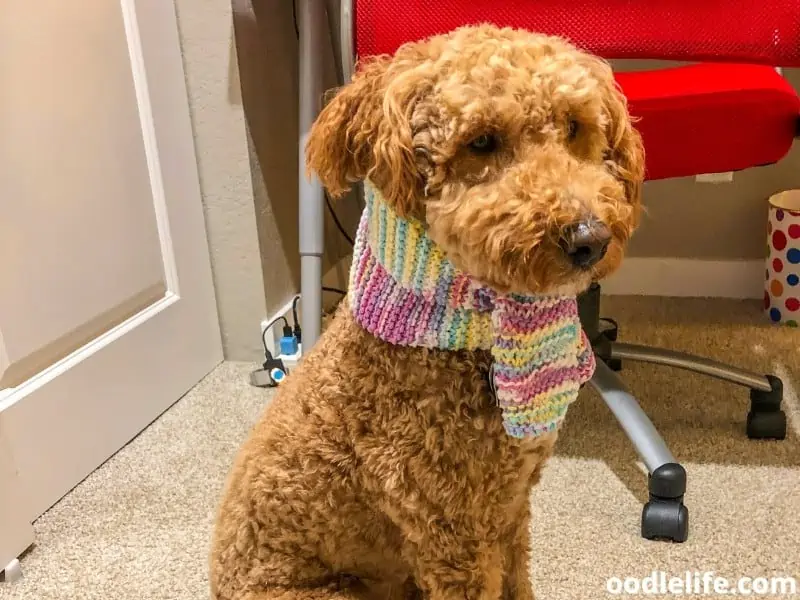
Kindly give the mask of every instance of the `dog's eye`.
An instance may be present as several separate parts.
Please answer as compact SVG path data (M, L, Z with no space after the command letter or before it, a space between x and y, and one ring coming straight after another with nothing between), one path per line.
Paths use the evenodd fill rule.
M489 134L482 134L472 140L469 144L469 148L473 151L480 154L486 154L494 152L497 149L498 143L496 136Z
M570 141L573 141L577 137L579 130L579 122L575 119L569 119L567 127L567 136Z

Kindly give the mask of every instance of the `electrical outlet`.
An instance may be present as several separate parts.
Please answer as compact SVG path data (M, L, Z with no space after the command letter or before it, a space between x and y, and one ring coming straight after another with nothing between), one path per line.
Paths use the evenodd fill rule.
M719 173L700 174L696 176L696 181L700 183L729 183L733 181L733 172L723 172Z

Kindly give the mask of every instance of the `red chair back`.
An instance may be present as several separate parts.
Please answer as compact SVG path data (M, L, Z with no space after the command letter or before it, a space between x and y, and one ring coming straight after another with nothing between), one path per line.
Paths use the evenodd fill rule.
M701 61L741 62L785 67L800 66L800 0L569 0L353 0L348 0L353 2L355 57L362 58L377 54L392 53L403 43L446 32L462 25L486 22L564 36L582 48L607 59L632 58Z

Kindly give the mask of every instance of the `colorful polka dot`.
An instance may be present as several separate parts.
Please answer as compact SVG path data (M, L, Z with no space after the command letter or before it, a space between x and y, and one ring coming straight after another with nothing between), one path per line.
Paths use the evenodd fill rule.
M780 251L784 250L787 244L787 239L785 235L782 231L775 231L772 235L772 245L775 249Z
M783 284L779 280L775 279L770 284L770 290L774 296L781 296L783 293Z
M800 265L800 211L775 208L768 221L767 238L766 268L768 272L763 303L764 310L770 320L791 327L798 327L800 311L800 271L796 265Z

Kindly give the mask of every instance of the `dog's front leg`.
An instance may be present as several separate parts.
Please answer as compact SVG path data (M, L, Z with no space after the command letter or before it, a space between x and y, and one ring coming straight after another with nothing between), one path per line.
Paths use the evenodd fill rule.
M504 600L534 600L534 596L530 571L531 542L530 537L530 511L526 505L523 516L519 521L511 541L506 547L506 562L507 568L503 594Z
M438 538L446 543L426 544L424 548L417 548L415 577L421 590L429 600L500 600L503 592L503 564L502 551L499 544L473 543L446 535L441 535L435 528L427 533L428 541Z

